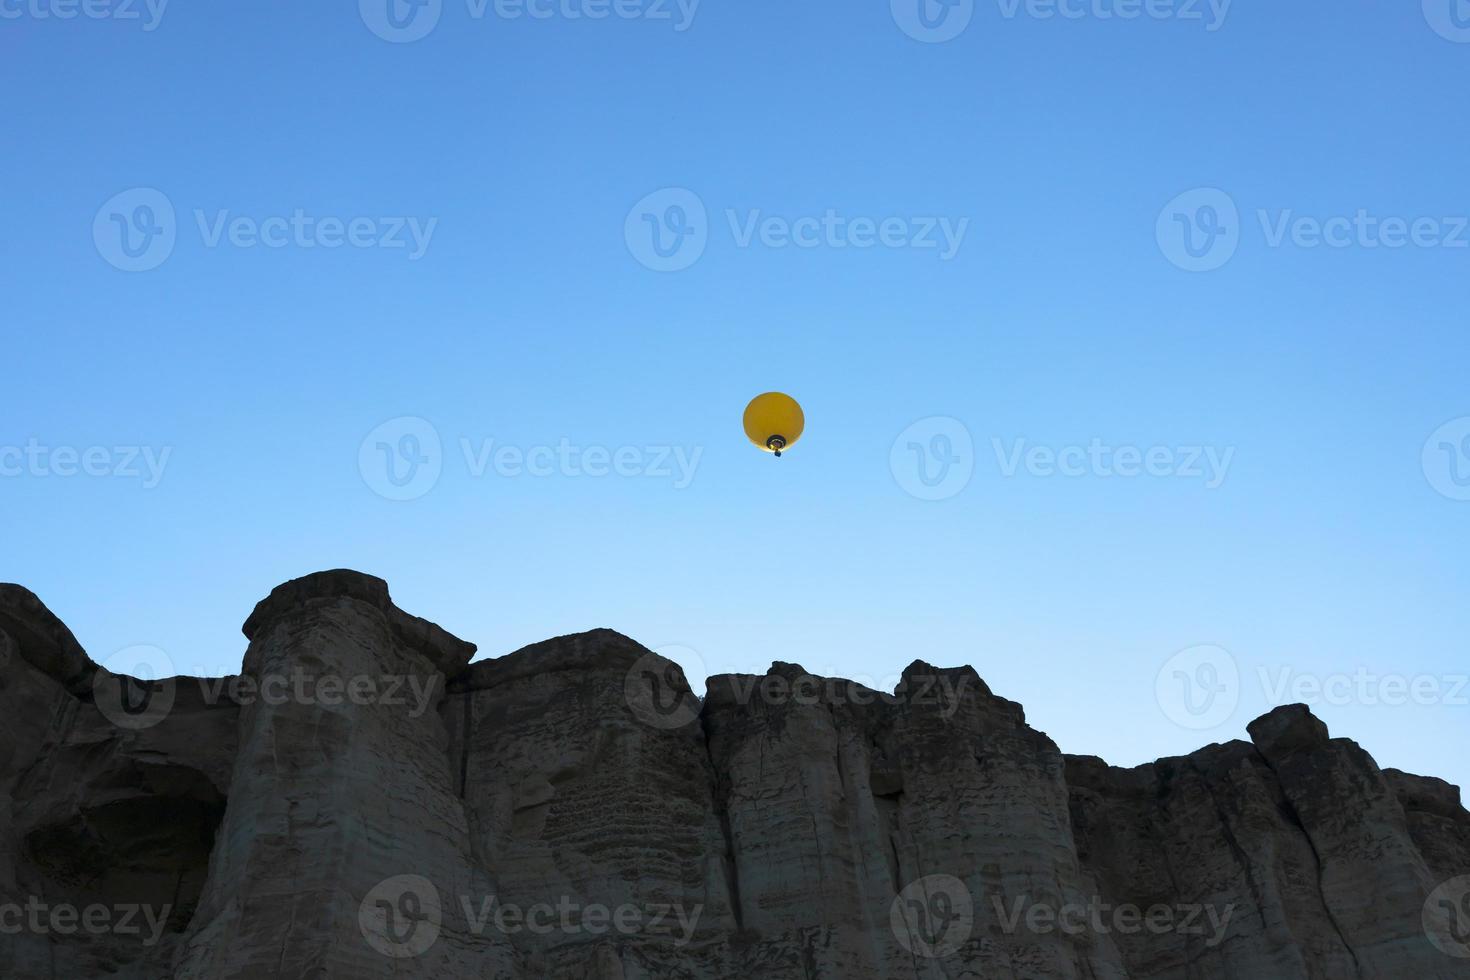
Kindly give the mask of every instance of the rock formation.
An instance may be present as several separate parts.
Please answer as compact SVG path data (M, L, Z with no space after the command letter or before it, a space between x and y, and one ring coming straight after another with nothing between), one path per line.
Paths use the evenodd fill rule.
M764 677L720 675L696 698L678 667L608 629L558 638L472 665L473 646L395 607L382 580L336 570L277 587L244 624L248 648L238 677L138 679L100 668L34 595L15 585L0 588L0 977L370 980L374 978L892 980L1211 980L1470 977L1470 818L1452 785L1379 767L1356 743L1332 737L1304 706L1282 707L1250 725L1251 742L1236 741L1126 771L1062 752L971 670L911 665L891 695L775 663Z

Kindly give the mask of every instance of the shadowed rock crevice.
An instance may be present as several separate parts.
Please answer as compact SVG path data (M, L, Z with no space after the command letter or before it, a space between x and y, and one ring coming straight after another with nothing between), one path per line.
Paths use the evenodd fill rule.
M217 831L225 811L225 800L201 773L177 767L165 766L135 772L138 782L131 787L113 786L98 794L115 797L109 801L83 807L60 822L41 825L25 833L22 853L33 865L48 899L85 906L98 902L110 905L138 903L169 910L166 921L169 932L182 932L191 919L203 887Z
M701 699L678 667L610 629L559 637L473 664L474 646L395 606L382 580L340 569L284 583L251 612L240 682L305 675L310 683L282 701L241 695L220 679L172 678L153 682L157 716L108 710L127 679L100 672L67 628L24 588L0 585L0 908L37 899L74 906L140 904L167 910L154 944L115 930L0 934L0 977L178 979L482 977L491 980L968 980L1317 980L1470 977L1470 958L1451 955L1428 914L1470 869L1470 820L1453 785L1388 770L1297 705L1279 709L1250 725L1251 738L1125 771L1090 757L1067 756L970 667L940 668L915 660L892 695L776 662L763 676L712 676ZM1167 910L1173 927L1121 929L1101 909ZM321 696L355 678L378 696L354 701Z

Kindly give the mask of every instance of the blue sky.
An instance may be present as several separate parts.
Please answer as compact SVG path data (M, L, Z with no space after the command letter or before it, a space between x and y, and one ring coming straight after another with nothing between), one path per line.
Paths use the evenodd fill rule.
M67 0L0 1L8 236L0 237L8 371L0 393L0 577L36 590L99 660L139 643L159 647L184 672L233 672L245 648L237 626L272 585L319 568L350 566L388 578L398 603L499 655L546 636L608 625L707 671L762 671L773 659L887 684L910 660L970 664L1067 750L1130 765L1235 737L1283 693L1337 685L1316 711L1389 765L1467 782L1470 500L1466 193L1470 4L1157 3L1132 20L1114 0L1067 0L1068 18L1002 0L943 8L894 4L556 0L558 4L424 7L288 3L91 7L107 16L60 18ZM750 396L776 388L806 405L807 437L779 462L744 443L739 417ZM1395 679L1419 684L1418 703L1400 703Z

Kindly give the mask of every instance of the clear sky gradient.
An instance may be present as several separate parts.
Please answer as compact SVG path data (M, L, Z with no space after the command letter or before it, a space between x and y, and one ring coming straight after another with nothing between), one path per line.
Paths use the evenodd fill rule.
M1334 3L1153 4L1126 20L1127 0L1068 0L1065 9L987 0L953 8L885 0L794 3L564 0L537 7L329 3L135 4L138 18L56 15L66 0L0 0L4 137L4 384L0 386L0 578L34 589L100 661L139 643L161 648L183 673L233 673L245 648L238 624L274 584L318 569L349 566L387 578L400 605L499 655L548 636L609 625L704 672L761 671L774 659L888 686L911 660L970 665L1065 749L1128 766L1244 735L1248 720L1319 682L1336 687L1314 710L1389 766L1470 782L1470 603L1470 342L1467 338L1470 3ZM790 391L807 407L807 436L780 461L744 442L739 417L751 395Z

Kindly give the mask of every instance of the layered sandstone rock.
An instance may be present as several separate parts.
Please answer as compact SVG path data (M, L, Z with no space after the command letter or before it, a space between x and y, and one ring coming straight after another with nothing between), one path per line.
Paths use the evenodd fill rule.
M714 676L700 699L676 666L611 630L564 637L471 665L474 647L394 607L381 580L339 570L280 586L249 616L243 669L237 678L140 680L99 668L33 594L0 585L0 977L471 978L578 980L747 977L777 980L1428 978L1470 977L1470 819L1454 786L1388 770L1298 706L1281 708L1250 725L1251 738L1126 771L1062 753L972 671L911 664L897 692L878 692L776 663L764 677Z

